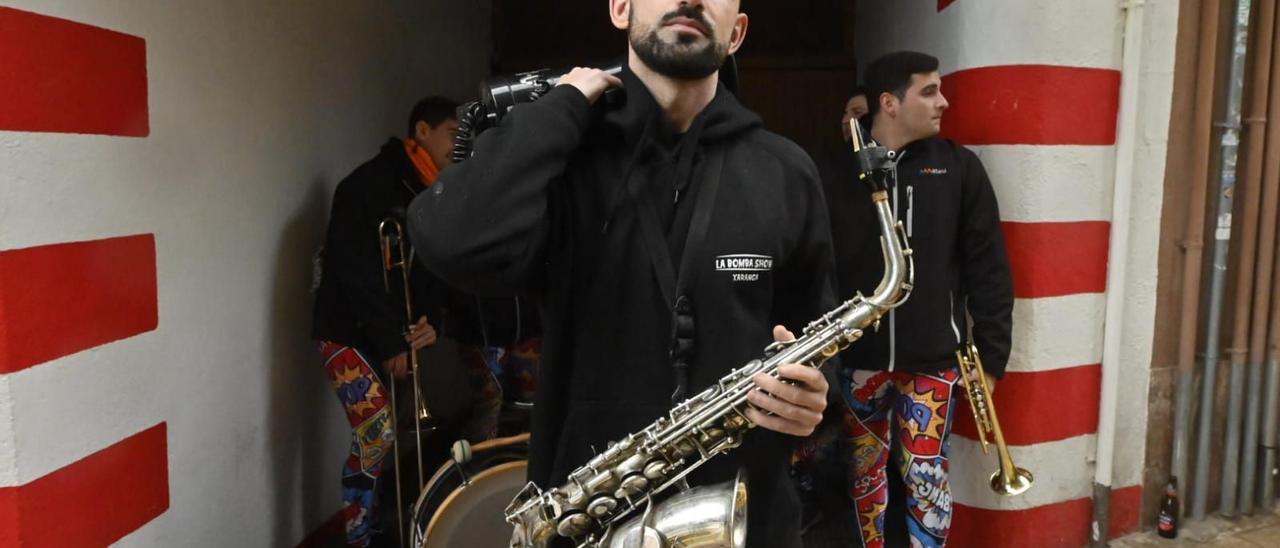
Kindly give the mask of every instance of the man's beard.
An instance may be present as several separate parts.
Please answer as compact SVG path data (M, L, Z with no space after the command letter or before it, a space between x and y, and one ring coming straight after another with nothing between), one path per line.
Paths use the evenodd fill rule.
M629 26L629 41L632 48L643 63L659 74L678 80L698 80L712 75L722 66L727 55L727 45L718 43L713 37L708 37L708 44L699 48L693 45L695 39L681 34L676 44L666 43L659 38L658 31L663 28L663 24L673 18L683 16L701 22L707 28L711 28L702 13L695 9L686 7L667 14L653 27L646 28L637 24L633 12Z

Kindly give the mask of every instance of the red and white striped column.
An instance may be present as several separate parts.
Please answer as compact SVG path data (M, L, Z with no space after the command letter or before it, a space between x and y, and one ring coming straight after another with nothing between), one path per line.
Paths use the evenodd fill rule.
M25 178L33 151L21 149L22 140L5 138L5 205L0 210L7 226L0 247L0 546L105 546L144 526L169 509L168 428L163 412L151 404L156 387L138 361L151 348L146 339L159 326L155 235L125 225L88 234L74 230L47 193L44 202L27 200L41 194L38 181ZM0 132L82 134L128 146L149 135L147 48L143 38L77 22L0 6ZM47 166L51 175L82 160L75 149L67 149ZM32 223L29 215L43 215L44 222Z
M1036 475L1036 486L1021 496L1005 498L992 493L987 481L998 460L982 453L968 409L960 409L952 444L953 546L1083 546L1089 539L1100 389L1105 297L1120 84L1122 7L1113 0L1056 1L1052 0L917 0L905 2L862 1L858 8L858 53L862 66L881 54L902 49L920 50L940 58L944 93L952 106L943 119L944 136L973 148L983 160L997 192L1013 272L1015 297L1013 345L1007 377L998 385L995 399L1013 460ZM1136 308L1132 327L1126 310L1127 363L1123 365L1120 409L1111 506L1111 536L1137 529L1144 450L1146 397L1151 338L1148 305ZM1130 260L1129 280L1147 278L1147 284L1125 284L1136 303L1154 300L1155 251L1138 248L1139 261ZM1144 238L1158 233L1158 219L1138 231Z

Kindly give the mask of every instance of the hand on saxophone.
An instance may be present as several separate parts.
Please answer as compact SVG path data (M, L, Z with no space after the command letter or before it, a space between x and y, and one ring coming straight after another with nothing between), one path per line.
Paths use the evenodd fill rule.
M405 335L406 342L410 343L412 349L417 350L434 345L437 340L437 333L435 329L429 322L425 315L419 318L417 322L409 328L409 333Z
M821 421L827 402L828 383L820 370L800 364L784 363L778 369L779 379L759 372L752 379L759 388L748 393L748 401L753 405L746 408L747 418L762 428L803 437L812 434ZM796 339L784 326L774 326L773 334L776 341L787 342Z

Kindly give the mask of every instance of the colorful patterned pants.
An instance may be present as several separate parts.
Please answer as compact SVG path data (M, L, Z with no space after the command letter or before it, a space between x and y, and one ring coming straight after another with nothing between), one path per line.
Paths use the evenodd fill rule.
M478 396L472 408L472 415L466 426L464 435L473 443L496 437L504 399L509 398L515 401L532 403L535 391L537 369L541 356L541 338L529 338L509 347L460 346L461 361L472 389Z
M353 348L321 340L319 347L326 373L345 411L352 430L350 453L343 466L341 483L344 502L343 514L347 546L368 547L376 530L375 525L377 493L385 459L394 448L393 418L387 389L380 379L375 365L369 363L365 354Z
M845 421L845 433L849 439L850 463L850 496L854 501L859 517L858 530L865 547L880 548L884 547L885 511L889 498L886 468L891 461L899 470L906 486L907 530L913 547L940 547L945 545L951 522L952 500L948 480L948 441L952 420L952 392L959 378L958 369L951 369L930 374L868 371L853 371L842 374L843 393L851 412Z

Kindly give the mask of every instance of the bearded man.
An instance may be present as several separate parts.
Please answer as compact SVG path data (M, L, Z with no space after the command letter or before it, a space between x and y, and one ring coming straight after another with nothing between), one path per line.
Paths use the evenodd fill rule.
M760 354L762 348L834 308L832 243L818 172L806 154L793 143L762 128L760 117L744 108L718 80L718 69L745 40L749 21L738 0L608 0L612 24L628 34L628 62L618 78L596 69L575 68L539 101L517 107L476 140L473 158L442 172L438 183L410 205L410 234L427 267L457 286L482 294L526 294L538 298L545 318L544 351L532 424L529 479L545 487L556 485L610 442L642 428L684 400ZM780 369L791 385L760 375L746 416L761 427L747 436L742 448L709 462L688 477L692 485L723 482L745 468L750 490L748 547L799 547L798 500L786 471L793 445L821 422L829 385L819 370L788 363ZM597 101L607 89L621 87L622 101Z

